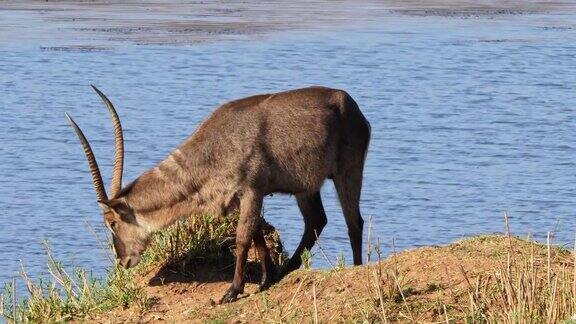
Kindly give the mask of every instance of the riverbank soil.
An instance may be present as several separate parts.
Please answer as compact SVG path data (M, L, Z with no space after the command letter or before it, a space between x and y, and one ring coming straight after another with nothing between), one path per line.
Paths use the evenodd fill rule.
M505 320L511 316L544 318L549 315L553 323L564 318L560 310L552 310L550 315L542 314L542 301L550 300L557 309L572 288L573 256L570 251L508 236L482 236L456 242L447 246L419 248L399 253L385 259L356 267L337 266L329 270L299 270L291 274L265 292L257 292L256 283L249 283L243 296L235 303L220 305L215 303L227 288L233 270L207 266L196 269L200 279L179 278L177 273L168 280L151 283L150 279L156 272L140 279L153 303L145 309L134 307L94 316L88 320L104 323L137 322L238 322L303 322L316 318L321 322L378 321L457 322L486 319ZM374 252L371 257L379 259ZM535 304L528 307L530 301Z

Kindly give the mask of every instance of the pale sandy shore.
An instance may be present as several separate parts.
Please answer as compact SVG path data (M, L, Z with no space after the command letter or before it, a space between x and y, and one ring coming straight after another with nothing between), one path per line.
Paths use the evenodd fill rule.
M120 43L145 44L167 44L174 45L219 40L230 40L264 36L276 31L291 30L305 30L346 25L356 25L398 15L421 16L443 16L467 18L493 16L575 12L576 1L506 1L486 0L474 1L440 0L335 1L325 0L304 1L298 0L265 2L252 0L244 1L189 1L185 0L151 1L123 1L115 0L73 1L69 0L51 1L30 1L26 0L0 1L0 44L18 42L46 45L78 47L86 49L113 46Z

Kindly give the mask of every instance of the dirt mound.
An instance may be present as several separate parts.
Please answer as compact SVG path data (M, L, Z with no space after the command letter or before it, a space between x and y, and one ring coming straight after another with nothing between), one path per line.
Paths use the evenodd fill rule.
M329 270L297 270L265 292L257 293L257 277L250 279L244 296L232 304L216 305L212 302L219 299L232 279L232 268L213 264L198 265L192 276L183 277L177 272L166 275L167 280L150 281L148 276L143 278L146 291L153 302L146 308L135 307L93 317L97 322L201 322L212 321L223 322L286 321L291 322L310 321L316 318L321 322L364 321L458 321L505 320L511 316L525 316L555 322L565 318L575 307L564 302L573 296L573 255L568 251L512 237L498 236L483 236L464 240L442 247L425 247L399 253L383 260L359 267L341 267ZM253 266L249 276L256 276L257 267ZM531 299L533 305L524 302Z

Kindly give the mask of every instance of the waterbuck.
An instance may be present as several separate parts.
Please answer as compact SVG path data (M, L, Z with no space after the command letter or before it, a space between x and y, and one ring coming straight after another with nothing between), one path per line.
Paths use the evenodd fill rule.
M69 122L80 140L87 158L99 204L103 211L105 223L112 233L113 243L117 261L126 268L135 266L139 261L152 233L168 226L182 217L202 213L224 215L239 208L240 215L236 231L236 263L232 284L222 298L221 303L234 301L244 288L244 269L248 251L253 241L262 266L261 290L266 288L274 281L275 271L260 227L263 198L272 193L286 193L294 195L304 219L305 227L301 242L283 270L285 274L300 267L302 251L311 248L327 222L319 191L325 179L333 179L347 224L355 266L362 263L361 253L363 222L359 208L363 169L370 136L370 126L353 99L345 91L321 87L312 87L272 94L258 95L230 102L218 108L195 132L153 169L148 170L127 186L122 188L124 153L123 133L119 118L110 100L97 87L92 86L105 104L112 118L115 137L115 156L110 195L107 195L97 163L88 141L76 123L66 114Z

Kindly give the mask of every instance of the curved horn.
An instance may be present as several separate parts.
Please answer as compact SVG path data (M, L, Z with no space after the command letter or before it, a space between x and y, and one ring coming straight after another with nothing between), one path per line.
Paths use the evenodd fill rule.
M74 130L78 137L83 147L89 166L91 174L98 201L104 202L108 201L107 195L104 187L100 171L99 170L97 162L88 141L79 127L67 113L65 113L66 116L70 125Z
M122 127L120 121L119 117L111 101L97 88L93 85L91 86L100 97L105 104L109 111L112 121L114 130L115 144L115 154L113 172L111 186L111 197L115 197L120 192L122 185L122 181L124 158L124 144Z

